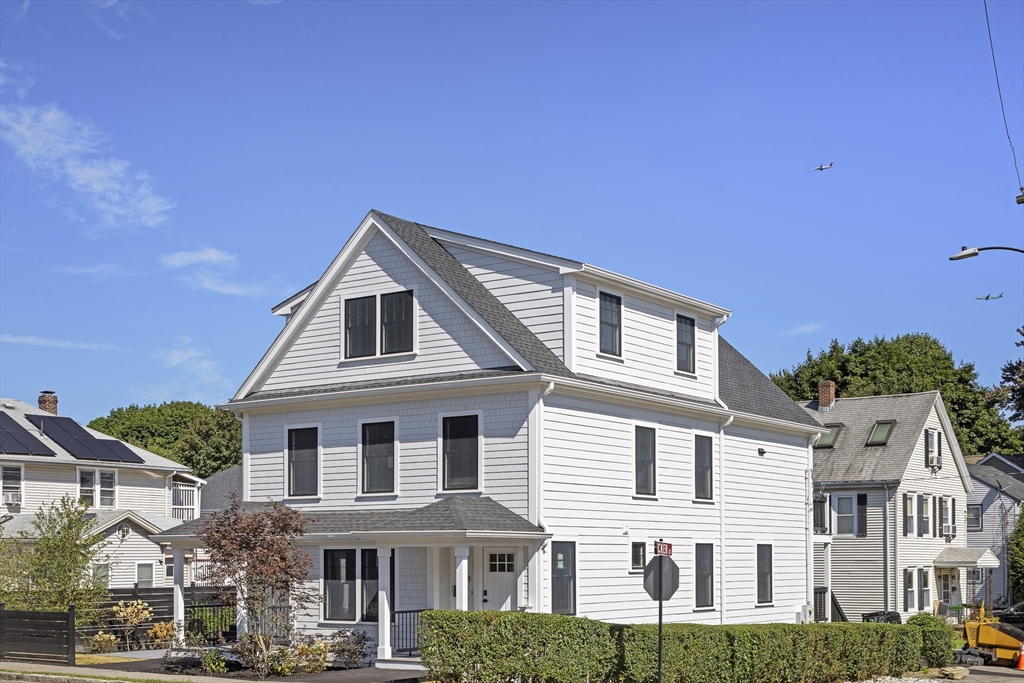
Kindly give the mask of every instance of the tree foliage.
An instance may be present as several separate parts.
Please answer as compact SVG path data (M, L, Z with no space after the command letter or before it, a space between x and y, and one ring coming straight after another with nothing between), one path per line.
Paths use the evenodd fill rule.
M233 495L231 506L222 512L214 513L200 525L197 535L209 552L211 562L210 579L214 584L230 586L237 597L245 617L247 658L261 677L266 676L272 663L270 655L273 634L291 630L296 612L320 602L319 588L308 580L313 558L295 543L304 533L306 522L299 512L278 502L255 509L245 509L237 495Z
M105 577L93 575L93 564L109 563L103 532L96 531L94 518L88 514L88 507L67 494L59 500L42 506L33 522L34 531L23 530L16 536L0 537L0 603L6 603L7 608L46 611L67 611L69 605L75 604L77 624L94 623L99 616L101 604L109 598Z
M107 416L94 419L87 425L91 428L186 465L199 477L208 477L241 461L241 426L231 413L214 409L198 402L175 401L156 405L139 406L135 404L112 410Z
M1024 513L1018 515L1015 531L1011 535L1008 541L1007 552L1007 559L1011 589L1014 600L1019 601L1024 599Z
M1008 411L1011 420L1017 422L1024 421L1024 358L1019 357L1014 360L1008 361L1001 367L1001 377L1002 383L999 389L1002 393L1000 397L1000 405ZM1024 326L1016 330L1020 337L1024 338ZM1016 347L1024 347L1024 339L1015 342Z
M1003 453L1019 452L1022 446L1020 437L998 410L999 394L980 385L973 363L963 362L957 365L951 353L937 340L929 335L917 333L892 338L876 337L869 341L859 338L845 346L835 339L815 356L808 350L805 362L771 375L772 380L795 401L816 399L819 380L836 381L838 398L922 392L936 390L941 392L962 452L966 455L994 452Z

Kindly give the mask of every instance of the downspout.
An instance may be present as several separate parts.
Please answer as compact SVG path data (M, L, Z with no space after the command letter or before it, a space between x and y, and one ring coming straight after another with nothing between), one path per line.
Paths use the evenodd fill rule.
M165 516L169 518L172 517L173 495L173 479L174 473L165 476L165 484L166 488L165 493Z
M725 624L726 612L725 555L726 557L725 542L724 469L724 430L733 423L735 415L730 415L726 421L720 424L718 444L719 466L718 470L719 482L719 495L718 499L720 535L719 549L720 557L720 575L719 584L721 588L720 624Z
M895 504L894 506L895 510L893 524L893 577L895 585L895 591L893 596L894 610L898 612L900 611L899 607L900 597L903 590L903 578L902 574L899 570L900 566L899 561L899 537L903 534L900 530L900 523L905 524L905 520L900 517L899 510L899 499L894 498ZM897 492L893 492L895 497Z
M718 328L726 322L732 314L727 312L719 319L716 318L713 324L713 329L714 333L713 342L714 346L713 351L715 380L713 383L713 400L723 408L728 409L728 407L721 399L719 393L719 367L718 332Z
M883 611L889 611L889 594L890 590L889 579L889 572L890 568L888 562L889 551L888 544L888 517L889 495L888 484L884 484L885 497L883 509L883 535L882 539L883 543Z
M805 605L813 611L814 601L814 555L813 526L814 504L813 479L813 448L820 434L808 438L807 455L807 466L805 470L805 580ZM823 548L823 563L825 558ZM817 619L815 614L811 619Z

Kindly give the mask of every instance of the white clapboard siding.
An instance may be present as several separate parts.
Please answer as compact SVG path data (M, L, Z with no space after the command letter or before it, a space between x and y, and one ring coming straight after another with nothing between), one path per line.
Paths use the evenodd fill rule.
M523 516L527 514L528 420L529 408L527 392L504 393L328 408L267 414L246 413L249 442L249 492L252 500L281 499L284 495L284 456L286 432L289 425L322 424L322 496L316 504L316 510L369 509L395 507L409 508L435 502L438 488L437 456L440 414L482 412L480 424L484 438L483 493ZM395 498L367 498L357 496L357 443L361 437L357 421L397 417L399 495Z
M1007 545L1007 540L1014 531L1022 506L1012 498L974 478L973 483L973 491L969 496L968 502L973 505L982 505L982 528L977 531L971 531L967 533L968 546L974 548L988 548L1000 562L1000 567L992 569L991 573L985 568L980 585L975 586L975 593L980 599L984 599L987 605L1012 604L1020 599L1018 596L1011 596L1009 591Z
M564 277L555 270L447 243L444 247L483 284L530 329L533 333L559 357L563 358L563 297Z
M462 310L457 307L438 287L385 236L377 233L343 276L332 293L302 331L261 388L267 390L393 377L403 377L509 366L513 363ZM417 354L355 360L344 360L342 320L345 299L395 292L413 290L418 311L417 324Z
M141 470L120 469L118 473L118 505L120 509L131 509L161 516L168 516L166 503L169 489L166 473Z
M22 514L35 514L42 506L60 500L65 494L77 498L78 494L77 468L73 465L44 464L26 463L23 467L23 504L20 510Z
M132 522L127 522L131 532L122 540L117 533L120 523L111 527L105 532L105 539L108 544L101 553L108 558L110 580L108 584L110 588L130 588L137 582L136 565L140 563L153 563L153 587L163 587L165 583L164 555L159 545L149 539L148 532ZM167 579L167 586L172 582Z
M867 494L867 538L835 537L831 552L832 567L831 572L833 593L850 621L861 621L861 614L881 610L884 604L883 563L883 509L886 493L882 490L861 489L845 491L831 491L832 500L839 495Z
M578 280L576 285L574 326L576 350L575 360L577 372L609 378L681 393L708 400L714 397L714 332L712 320L694 313L673 308L613 290L604 290L593 284ZM599 291L622 296L621 359L610 359L599 354ZM696 377L676 374L676 313L694 318L696 326L695 335Z

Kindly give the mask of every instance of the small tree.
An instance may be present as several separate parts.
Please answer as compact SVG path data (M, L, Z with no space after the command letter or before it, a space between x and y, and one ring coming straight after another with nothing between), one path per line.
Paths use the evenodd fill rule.
M231 506L225 511L213 514L199 526L197 535L211 554L210 578L216 583L231 586L235 591L246 620L245 657L260 677L266 677L273 663L270 654L273 635L291 631L295 612L320 601L319 589L308 583L312 558L294 543L304 532L306 523L300 513L278 502L255 509L245 510L237 496L233 494Z
M101 532L96 532L95 523L86 506L68 495L59 500L42 506L33 522L34 531L24 530L16 536L0 537L0 602L6 603L9 608L45 611L66 611L71 604L75 604L77 624L95 623L100 614L100 605L108 599L106 578L93 573L93 564L110 561L104 552L108 543Z
M1007 558L1010 582L1013 599L1019 601L1024 599L1024 512L1018 516L1015 530L1008 539Z

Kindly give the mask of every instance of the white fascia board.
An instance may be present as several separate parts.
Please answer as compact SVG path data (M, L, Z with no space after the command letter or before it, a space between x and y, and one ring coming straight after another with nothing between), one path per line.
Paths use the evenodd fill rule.
M190 479L195 483L201 485L205 485L207 481L188 472L184 471L177 471L177 470L172 473L175 475L181 476L185 478Z
M159 534L161 529L152 524L132 511L128 510L101 527L97 527L97 532L103 531L112 527L127 519L133 522L144 529L150 534Z
M584 264L575 274L586 280L591 280L599 284L609 284L640 296L662 302L675 307L681 307L702 312L716 318L731 316L731 310L687 296L588 264Z
M986 464L987 461L994 458L999 460L1009 466L1020 472L1024 472L1024 468L1022 468L1018 465L1008 460L1001 455L996 453L991 453L976 464L982 465Z
M428 235L440 242L452 244L489 254L494 254L507 258L557 271L561 273L577 271L585 265L581 262L574 261L484 239L452 232L433 227L423 226Z
M935 404L944 430L948 434L947 443L953 452L955 462L967 493L973 492L973 486L970 475L963 457L950 420L940 393L936 392Z
M317 283L315 282L289 297L283 301L271 308L272 315L286 316L291 315L305 300L308 295L313 289Z

